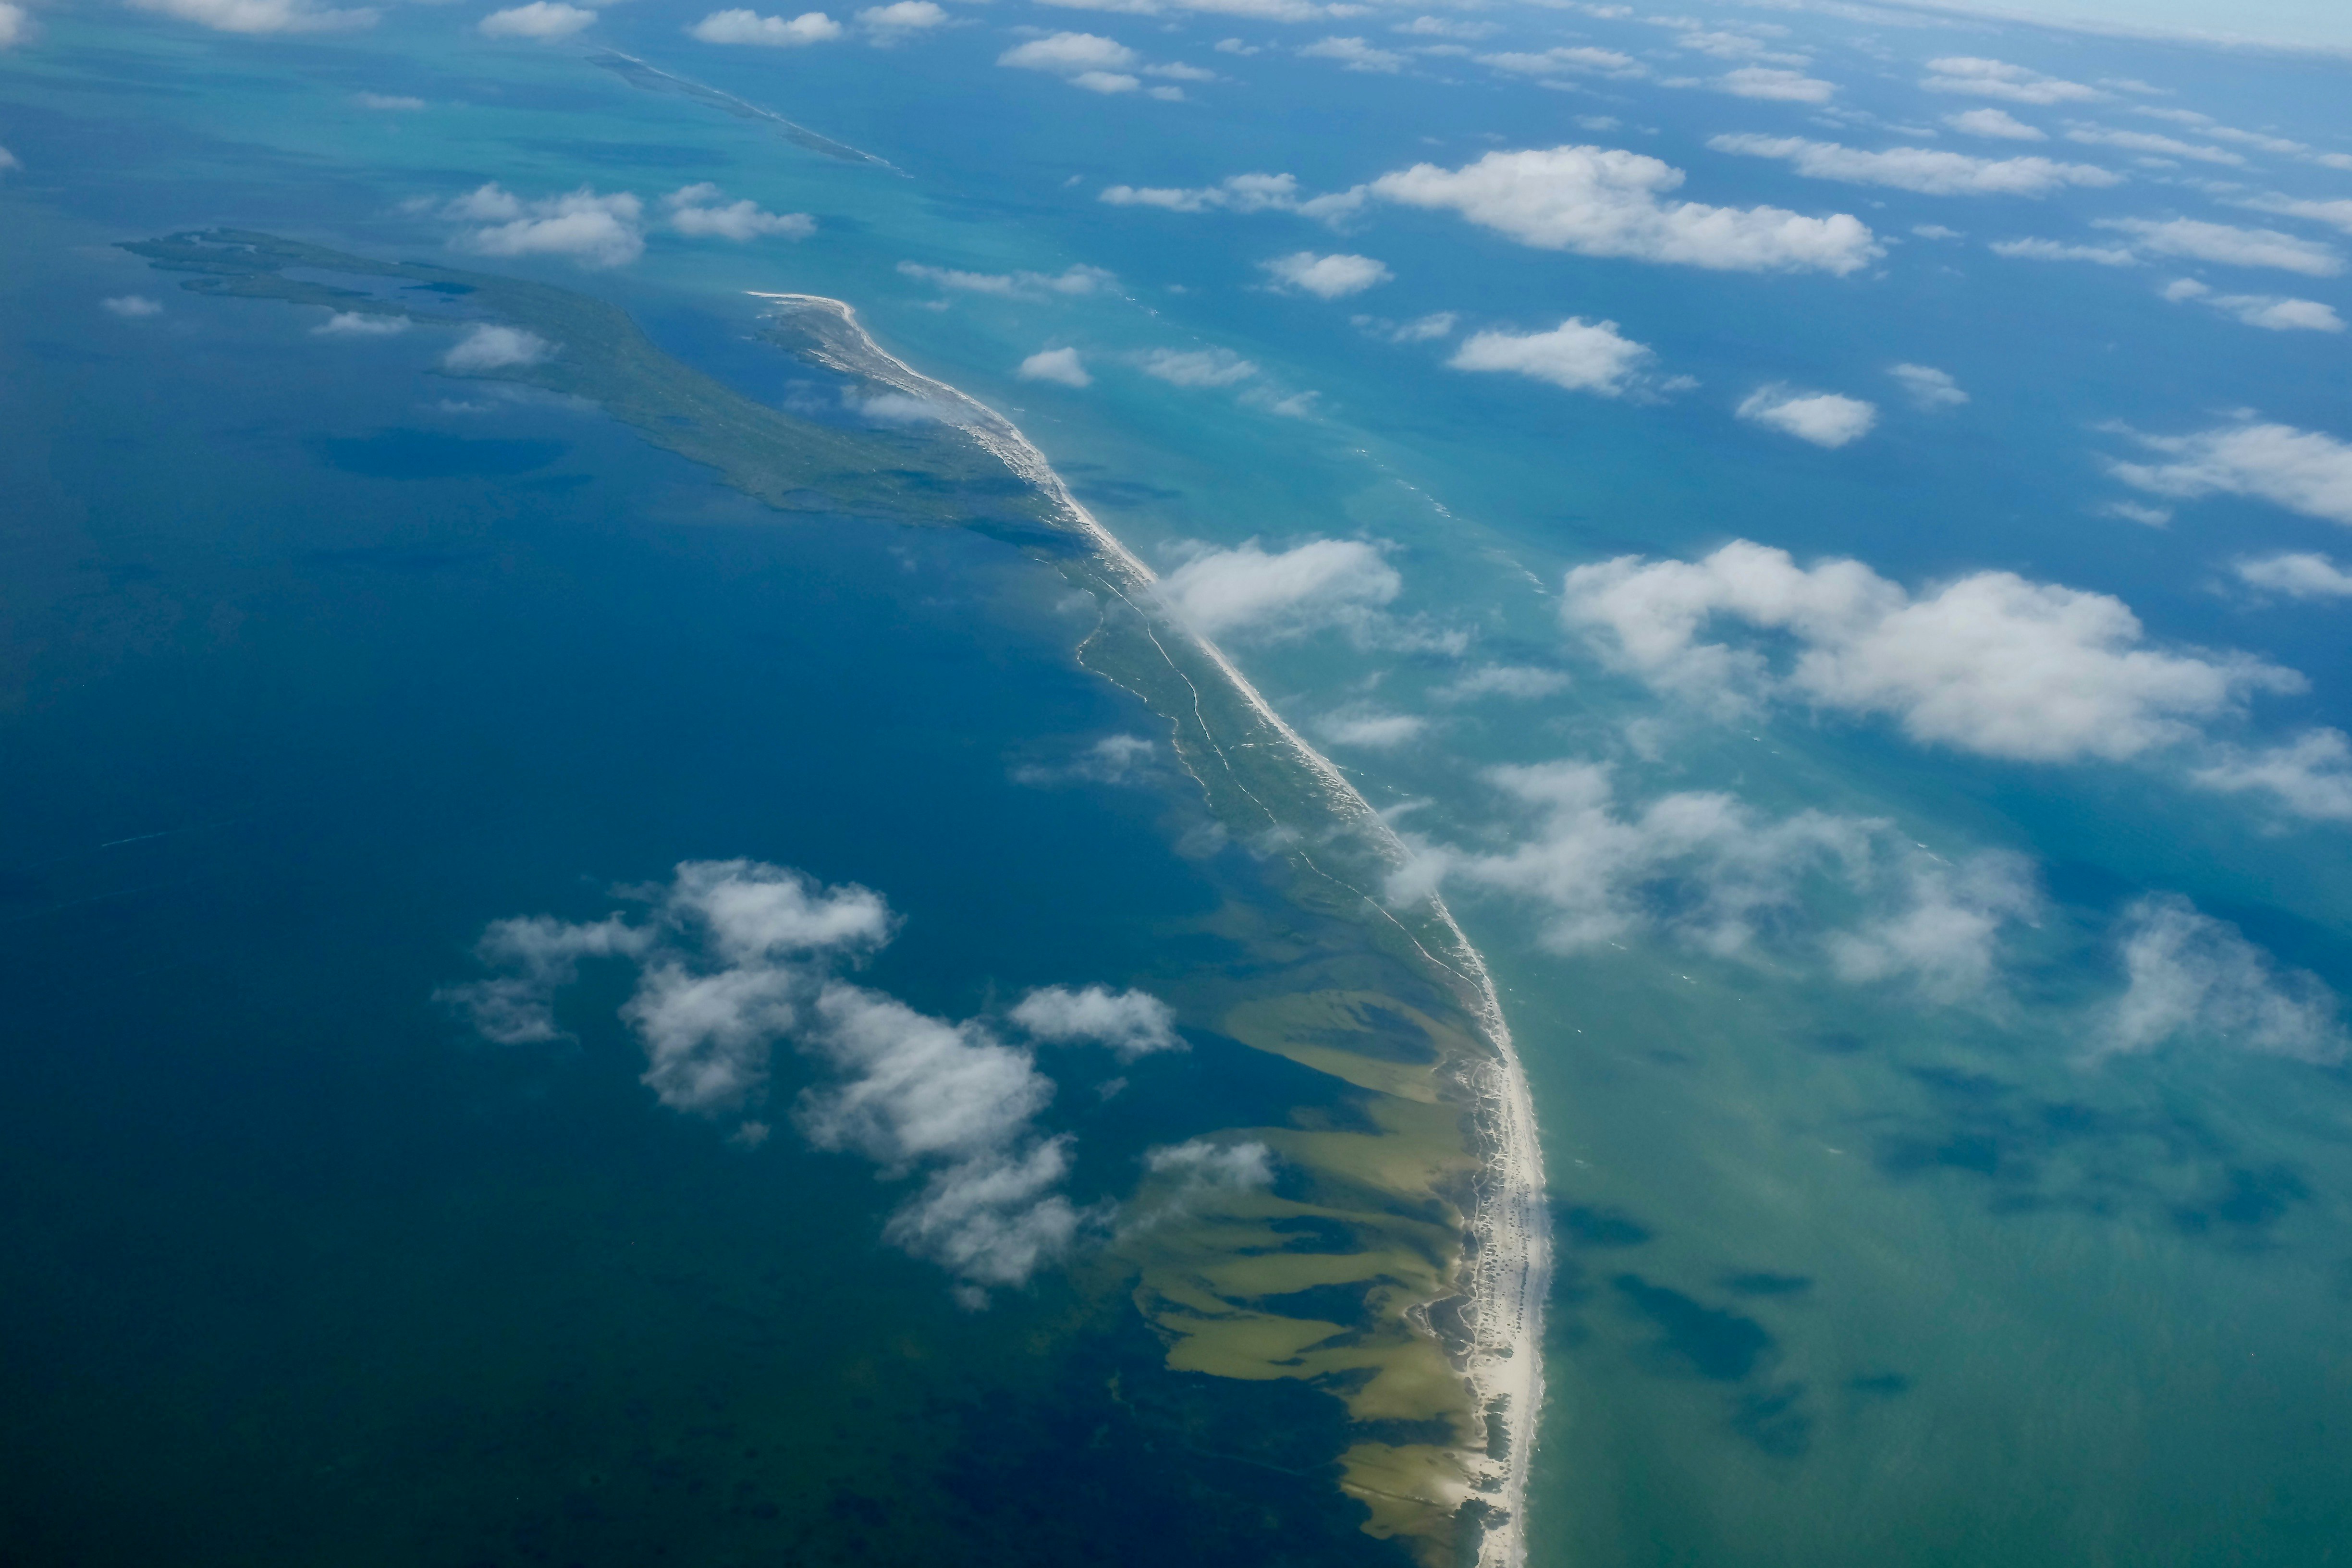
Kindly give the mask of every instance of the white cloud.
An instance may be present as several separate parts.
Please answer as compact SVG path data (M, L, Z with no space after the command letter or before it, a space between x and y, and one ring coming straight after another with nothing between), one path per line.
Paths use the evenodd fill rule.
M1121 184L1107 187L1097 198L1108 205L1152 206L1173 212L1194 213L1214 210L1251 213L1272 210L1292 212L1317 218L1335 218L1354 212L1364 200L1360 191L1307 198L1301 195L1296 177L1287 174L1250 173L1227 178L1216 185L1198 188L1141 187Z
M1427 720L1418 716L1358 709L1327 715L1317 721L1316 729L1328 740L1342 746L1378 751L1392 750L1418 738L1427 728Z
M1229 634L1280 641L1332 627L1364 633L1375 614L1402 592L1402 578L1375 544L1351 540L1316 540L1270 554L1254 539L1232 550L1202 550L1162 578L1158 592L1171 613L1207 637Z
M413 96L389 95L362 91L353 95L353 101L363 108L383 111L410 111L425 110L427 106L425 100Z
M458 374L474 374L533 364L544 360L552 351L552 345L531 332L508 326L482 325L474 328L443 356L442 366Z
M2098 219L2094 226L2130 235L2140 251L2237 266L2278 268L2312 276L2335 276L2345 269L2341 257L2327 246L2269 229L2249 229L2196 220Z
M1965 233L1942 225L1931 224L1915 225L1911 232L1920 237L1941 241L1958 240L1965 237Z
M746 241L765 236L781 236L797 240L815 232L815 220L806 214L775 214L765 211L747 198L725 204L720 187L707 182L685 186L662 199L669 222L677 232L691 237Z
M1969 401L1969 395L1958 387L1955 379L1947 372L1928 366L1908 363L1899 363L1890 367L1889 374L1898 381L1916 406L1931 411L1965 405Z
M2284 425L2245 423L2176 437L2137 436L2141 443L2173 460L2151 464L2116 463L2110 465L2116 477L2137 489L2173 499L2191 500L2216 493L2252 496L2310 516L2352 526L2352 447L2323 433L2305 431Z
M1498 70L1527 76L1588 75L1616 79L1635 79L1648 76L1648 68L1622 52L1590 47L1557 47L1541 52L1500 52L1476 56L1477 62Z
M2315 552L2283 552L2261 558L2242 558L2231 563L2237 575L2250 586L2299 599L2352 598L2352 574L2339 567L2327 556Z
M1118 733L1100 739L1065 765L1027 764L1012 769L1011 776L1017 784L1042 786L1077 782L1119 784L1134 781L1156 756L1158 748L1153 742L1139 736Z
M2325 1065L2344 1059L2348 1044L2335 994L2318 977L2305 971L2280 969L2270 954L2246 940L2237 927L2203 914L2187 899L2167 894L2140 899L2125 912L2120 930L2122 955L2128 978L2127 991L2107 1013L2100 1044L2107 1051L2143 1052L2174 1040L2210 1041Z
M1920 85L1927 89L2040 105L2102 100L2109 95L2084 84L2049 77L2022 67L1983 58L1952 57L1929 61L1930 75Z
M1075 388L1084 388L1092 384L1092 377L1084 367L1078 350L1069 347L1040 351L1024 359L1016 369L1017 378L1026 381L1043 381Z
M1008 1014L1010 1020L1034 1038L1053 1044L1092 1043L1107 1047L1128 1063L1152 1053L1186 1049L1185 1042L1174 1032L1174 1013L1164 1002L1139 990L1113 991L1097 984L1076 991L1059 985L1032 990Z
M1835 450L1866 435L1876 424L1876 407L1868 402L1833 394L1802 393L1776 383L1758 389L1738 405L1738 416L1778 430L1813 444Z
M344 338L368 338L395 335L405 331L411 324L404 317L350 311L338 311L331 314L328 320L311 329L311 335Z
M1328 300L1351 295L1393 279L1393 275L1383 263L1365 256L1341 254L1319 255L1303 250L1259 264L1284 283Z
M36 28L29 14L22 5L0 0L0 48L7 48L26 41L33 36ZM9 165L0 163L0 169Z
M896 268L901 275L952 290L1011 297L1035 298L1056 294L1069 296L1092 294L1108 289L1117 279L1109 270L1076 263L1059 274L1045 274L1030 271L1003 274L988 274L933 267L904 260Z
M478 25L478 29L486 37L553 39L567 37L584 29L596 20L596 12L552 0L530 0L530 4L490 13Z
M289 32L341 31L373 26L380 17L380 11L373 7L336 10L316 10L302 0L131 0L138 8L191 22L219 31L254 35Z
M1693 563L1628 556L1571 571L1565 581L1562 623L1613 662L1654 684L1729 711L1780 698L1851 714L1892 716L1913 741L2019 761L2053 763L2133 758L2155 748L2198 738L2200 722L2235 715L2252 692L2301 690L2302 677L2244 654L2147 648L2139 621L2119 599L1996 572L1978 572L1916 596L1852 559L1799 567L1786 552L1738 541ZM1796 657L1778 671L1764 647L1701 640L1701 633L1718 620L1791 639Z
M525 201L493 183L446 204L438 212L446 220L482 224L452 242L459 248L500 257L555 255L571 257L587 267L608 268L633 262L643 253L642 203L631 193L599 195L589 185L562 195Z
M863 9L856 13L856 20L871 32L886 37L943 26L950 20L950 13L931 0L893 0L893 3Z
M1492 23L1468 22L1421 16L1409 22L1393 26L1391 30L1399 34L1473 41L1491 36L1501 29Z
M2314 820L2352 823L2352 740L2335 729L2314 729L2284 743L2260 750L2230 747L2218 748L2212 759L2190 772L2191 782L2204 788L2228 793L2264 792L2293 815ZM2352 578L2338 574L2328 593L2352 593Z
M1058 8L1087 10L1140 16L1160 16L1171 10L1292 23L1359 16L1365 7L1347 3L1326 5L1311 0L1036 0L1040 4ZM1225 39L1216 47L1225 53L1255 53L1238 39Z
M128 320L150 317L162 313L164 308L160 301L148 297L133 294L124 296L105 298L100 300L100 308L120 318Z
M2133 250L2122 247L2072 245L2042 238L1991 242L1989 247L1993 253L2007 258L2014 258L2086 262L2111 267L2129 267L2140 265L2140 258Z
M1436 700L1444 702L1461 702L1491 695L1529 700L1562 690L1571 682L1564 672L1530 667L1490 665L1470 671L1432 693Z
M1455 312L1440 311L1402 322L1365 315L1350 317L1350 323L1370 334L1395 343L1405 343L1435 341L1451 335L1459 319Z
M0 173L22 168L21 161L12 153L5 147L0 147Z
M680 864L672 883L628 894L651 907L646 919L570 924L543 918L494 923L478 950L492 978L440 994L493 1039L516 1044L558 1038L550 1003L587 959L619 958L635 965L636 984L620 1016L646 1051L645 1084L671 1110L712 1117L744 1118L766 1098L773 1044L789 1038L834 1073L799 1096L793 1119L814 1146L864 1154L893 1179L921 1174L921 1188L894 1213L883 1234L895 1245L948 1268L968 1305L984 1304L988 1289L1021 1284L1106 1217L1074 1206L1058 1190L1069 1169L1069 1138L1039 1136L1034 1121L1055 1092L1028 1051L1003 1044L979 1022L949 1023L837 978L836 970L888 942L896 922L880 896L858 887L824 888L785 868L740 860ZM1073 994L1065 1018L1099 1026L1093 1036L1130 1056L1162 1047L1168 1021L1149 997L1093 988ZM769 1131L767 1122L744 1119L731 1142L755 1148Z
M1765 949L1786 960L1816 952L1849 984L1906 982L1937 1001L1982 998L1994 988L1999 941L2005 926L2034 918L2041 905L2029 868L2015 857L1986 853L1955 867L1920 851L1885 822L1807 810L1772 821L1727 793L1685 792L1661 795L1636 808L1621 807L1606 765L1564 761L1491 770L1487 779L1520 805L1529 819L1505 849L1475 852L1423 843L1389 890L1394 899L1450 883L1515 896L1544 911L1541 941L1555 952L1577 952L1633 935L1656 935L1726 958ZM1826 931L1809 905L1824 894L1858 912L1856 923Z
M1361 72L1395 73L1405 64L1405 57L1370 46L1360 37L1328 37L1297 50L1302 57L1330 59L1341 62L1348 70Z
M998 57L997 65L1058 75L1073 85L1099 93L1111 94L1134 90L1140 86L1139 79L1129 72L1142 62L1136 51L1108 37L1085 33L1061 32L1010 47Z
M1879 184L1931 195L1993 195L2038 196L2070 186L2106 186L2121 183L2122 176L2092 165L2062 163L2034 155L1992 160L1915 146L1872 152L1799 138L1733 134L1715 136L1706 144L1717 151L1785 160L1806 176L1858 184Z
M1517 334L1503 331L1481 331L1466 340L1447 363L1460 370L1517 373L1573 391L1586 391L1614 398L1633 388L1655 353L1647 346L1622 336L1614 321L1590 322L1573 316L1548 332Z
M1838 89L1834 83L1804 75L1801 71L1751 65L1735 69L1717 78L1715 84L1718 89L1737 96L1759 100L1818 104L1829 102Z
M2098 145L2157 155L2241 167L2246 161L2240 155L2218 148L2192 144L2162 135L2076 123L2066 133L2069 140L2087 145Z
M687 30L691 37L707 43L773 47L800 47L839 39L845 29L824 12L808 12L788 20L781 16L761 16L752 10L740 8L712 12Z
M1881 253L1867 227L1849 214L1817 219L1773 207L1731 208L1660 199L1684 183L1684 174L1661 161L1626 151L1584 146L1489 154L1455 171L1424 163L1381 176L1367 188L1371 195L1403 205L1449 210L1530 247L1721 269L1854 271Z
M2198 279L2183 278L2168 284L2160 292L2162 298L2173 302L2198 300L2248 325L2273 331L2342 331L2346 325L2332 307L2321 302L2288 297L2252 295L2218 295Z
M1954 113L1944 117L1943 124L1964 133L1985 138L2032 142L2047 141L2047 133L2035 127L2018 120L2004 110L1988 107Z
M1230 386L1258 374L1256 365L1226 349L1214 348L1196 351L1154 350L1142 356L1138 363L1146 374L1177 386L1190 388Z
M2318 222L2352 235L2352 199L2341 198L2324 200L2297 199L2273 194L2240 199L2237 205L2254 210Z

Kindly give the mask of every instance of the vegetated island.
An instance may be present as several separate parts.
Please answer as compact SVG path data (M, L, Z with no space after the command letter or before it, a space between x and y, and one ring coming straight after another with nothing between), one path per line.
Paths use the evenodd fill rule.
M1101 615L1076 656L1164 720L1176 754L1233 837L1261 847L1296 918L1232 931L1256 961L1201 977L1185 1007L1227 1036L1326 1075L1356 1112L1345 1124L1302 1111L1288 1127L1223 1130L1219 1136L1264 1143L1284 1164L1283 1187L1176 1192L1149 1176L1129 1207L1161 1218L1121 1230L1112 1258L1175 1370L1230 1378L1302 1380L1344 1401L1354 1440L1337 1458L1340 1487L1367 1505L1366 1531L1401 1542L1425 1568L1522 1562L1526 1459L1542 1393L1539 1331L1550 1258L1541 1162L1528 1086L1485 965L1437 898L1391 905L1381 894L1404 847L1343 775L1286 725L1222 651L1167 612L1151 572L1079 504L1038 449L992 409L887 354L838 300L766 293L765 335L781 349L858 384L916 400L934 417L901 429L827 425L761 405L660 352L617 306L548 285L420 263L379 261L251 231L214 228L126 245L199 293L293 302L461 329L492 323L530 332L545 353L469 373L582 398L772 508L978 529L1009 540L1090 595Z

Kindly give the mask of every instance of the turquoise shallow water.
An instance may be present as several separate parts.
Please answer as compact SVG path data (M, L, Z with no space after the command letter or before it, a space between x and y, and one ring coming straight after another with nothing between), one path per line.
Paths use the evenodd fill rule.
M780 1135L751 1160L653 1110L610 1008L583 996L577 1052L509 1056L467 1042L429 1001L485 921L528 909L593 917L611 884L738 854L883 889L909 917L875 983L953 1017L1036 983L1124 981L1182 962L1170 932L1231 883L1169 852L1199 822L1181 790L1034 787L1013 779L1133 721L1117 694L1070 667L1055 582L970 536L784 526L583 411L439 406L420 336L329 345L274 303L197 303L106 246L205 222L383 253L439 255L450 227L400 205L496 181L526 195L707 180L817 217L800 244L696 245L657 231L634 266L586 275L561 261L502 262L628 306L667 351L777 402L796 376L763 345L740 290L786 288L848 299L908 361L1005 409L1150 559L1180 542L1368 534L1403 585L1391 614L1567 688L1527 704L1445 704L1465 661L1424 637L1237 644L1244 667L1297 721L1376 709L1431 727L1399 749L1334 750L1407 826L1442 843L1502 846L1526 828L1480 770L1605 757L1628 797L1726 788L1769 814L1854 814L1956 859L1987 847L2032 857L2050 897L2004 1006L1934 1007L1829 980L1789 943L1727 960L1654 930L1566 957L1541 946L1539 910L1465 898L1464 922L1494 963L1538 1096L1561 1245L1530 1554L1543 1563L2323 1562L2349 1535L2344 1304L2352 1298L2352 1101L2341 1069L2184 1047L2086 1064L2084 1011L2117 984L2109 922L2154 889L2183 893L2338 988L2351 979L2342 830L2266 817L2143 768L2060 769L1934 752L1870 726L1790 711L1767 725L1717 726L1603 668L1560 635L1553 593L1564 570L1628 552L1689 556L1741 536L1911 582L1992 566L2117 595L2168 641L2249 649L2308 674L2309 693L2261 699L2263 733L2343 721L2342 611L2215 591L2232 555L2335 547L2333 524L2215 497L2163 531L2098 515L2115 421L2166 433L2243 407L2345 436L2340 338L2258 331L2155 298L2153 271L1996 263L1979 242L2193 207L2135 164L2133 183L2039 204L1834 185L1712 151L1726 129L1864 140L1803 107L1629 84L1570 94L1423 74L1345 73L1283 54L1218 57L1216 19L1172 33L1093 18L1142 49L1216 67L1190 105L1098 98L985 62L1061 12L964 14L968 26L884 50L740 54L690 44L669 12L614 10L595 34L891 159L902 178L809 155L755 122L625 86L570 45L491 49L454 12L394 11L373 34L240 40L156 22L46 17L39 48L10 55L12 634L8 863L26 999L6 1161L14 1291L8 1549L26 1562L127 1560L193 1532L226 1556L913 1556L960 1532L1055 1559L1237 1548L1188 1533L1222 1511L1249 1548L1343 1551L1352 1524L1283 1467L1186 1468L1183 1444L1114 1432L1096 1450L1098 1393L1133 1346L1021 1357L1086 1314L1053 1279L981 1318L876 1238L896 1191ZM1331 190L1420 158L1617 135L1691 172L1688 195L1861 214L1882 234L1942 222L1852 280L1702 274L1526 249L1437 214L1384 215L1344 244L1381 257L1396 281L1332 305L1263 290L1257 263L1326 231L1285 216L1113 209L1092 194L1111 182L1195 186L1255 168ZM1910 64L1931 51L2023 58L2067 79L2145 79L2215 116L2340 137L2340 67L2163 47L1830 23L1799 36L1847 86L1842 104L1925 119ZM1515 327L1615 320L1700 387L1657 404L1598 399L1444 371L1441 348L1376 341L1347 318L1453 310ZM1133 1152L1246 1087L1244 1053L1203 1050L1145 1087L1160 1099L1065 1082L1059 1110L1115 1189ZM1735 422L1729 408L1766 379L1868 392L1884 423L1866 443L1824 453ZM1304 417L1177 387L1121 357L1224 346ZM1117 290L942 291L899 261L989 273L1106 267ZM1914 413L1884 363L1949 370L1974 401L1950 415ZM1096 369L1083 392L1012 376L1023 357L1075 344ZM2342 176L2288 167L2263 177L2325 196ZM117 321L93 307L140 291L162 316ZM1108 1452L1071 1504L1055 1465ZM414 95L426 110L360 112L352 93ZM2341 281L2295 276L2280 287L2344 305ZM1131 1530L1123 1498L1147 1495L1154 1531Z

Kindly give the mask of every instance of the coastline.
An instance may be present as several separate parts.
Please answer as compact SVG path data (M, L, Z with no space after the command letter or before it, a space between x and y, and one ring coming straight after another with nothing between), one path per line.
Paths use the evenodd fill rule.
M1289 852L1355 900L1354 918L1400 935L1427 967L1440 973L1483 1037L1485 1058L1448 1064L1466 1099L1479 1169L1465 1225L1464 1345L1453 1358L1488 1435L1479 1452L1465 1454L1460 1494L1443 1500L1457 1516L1475 1500L1482 1500L1477 1563L1484 1568L1514 1568L1526 1560L1525 1481L1542 1401L1541 1327L1551 1263L1543 1165L1530 1088L1486 964L1441 899L1430 896L1413 911L1418 933L1376 896L1316 858L1328 845L1300 843ZM831 320L813 357L839 372L884 384L940 408L942 422L959 429L1045 496L1057 522L1087 542L1099 586L1134 614L1160 655L1190 689L1202 740L1233 784L1279 829L1293 826L1250 785L1216 732L1201 689L1160 639L1167 636L1207 666L1287 765L1310 781L1318 802L1378 872L1394 869L1407 858L1403 844L1338 768L1289 727L1220 647L1176 622L1156 601L1156 574L1074 497L1046 458L1009 420L960 390L919 373L877 344L845 301L820 296L752 291L782 310L804 310ZM1419 1324L1437 1338L1423 1301ZM1194 776L1215 798L1220 791L1195 768ZM1264 773L1270 760L1261 753L1248 771Z

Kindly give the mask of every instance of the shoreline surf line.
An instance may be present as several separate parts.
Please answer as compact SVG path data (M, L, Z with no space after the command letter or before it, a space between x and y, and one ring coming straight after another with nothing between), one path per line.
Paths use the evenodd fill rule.
M605 48L586 57L588 63L606 69L635 85L653 90L673 90L714 105L737 117L765 121L778 126L784 137L805 149L847 163L875 165L905 179L912 176L887 160L808 129L774 111L702 83L652 66L649 62L617 49Z
M1449 956L1433 954L1380 900L1317 865L1302 845L1295 849L1312 869L1349 891L1400 931L1429 962L1460 980L1492 1056L1467 1073L1482 1174L1467 1226L1471 1345L1462 1370L1478 1411L1502 1436L1499 1457L1490 1440L1475 1486L1454 1508L1482 1496L1495 1500L1480 1530L1479 1568L1517 1568L1526 1561L1525 1506L1527 1477L1542 1401L1541 1327L1551 1263L1544 1171L1531 1091L1488 970L1441 898L1430 895L1425 910ZM779 308L824 311L856 338L856 359L819 350L819 363L939 405L943 417L1044 494L1109 570L1108 585L1149 627L1171 629L1202 653L1255 720L1277 737L1321 793L1325 805L1358 830L1391 868L1407 858L1403 843L1339 769L1295 731L1214 643L1181 625L1156 599L1157 575L1077 500L1044 455L1010 420L959 389L916 371L876 343L847 302L824 296L746 290ZM1202 730L1230 775L1234 771L1202 718ZM1280 819L1234 775L1234 782L1270 818Z

